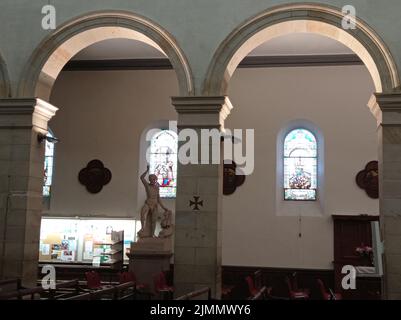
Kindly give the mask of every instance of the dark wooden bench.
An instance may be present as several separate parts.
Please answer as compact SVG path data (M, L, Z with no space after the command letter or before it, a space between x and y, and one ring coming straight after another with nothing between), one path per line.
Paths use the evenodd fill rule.
M136 288L136 284L133 282L129 282L115 286L110 286L109 288L105 288L98 290L92 290L92 291L77 295L64 298L60 298L63 300L119 300L136 299L137 292Z
M74 280L70 281L65 281L57 283L55 289L48 289L49 297L47 297L51 300L56 300L71 296L77 295L81 293L83 290L80 286L80 284L78 280Z
M5 294L0 294L0 300L15 300L13 299L22 300L34 300L36 295L42 296L41 295L46 291L41 287L34 287L36 288L22 289L18 290L4 293Z
M19 286L21 288L3 293L0 293L0 300L9 300L14 299L23 300L33 300L37 298L45 300L55 300L70 296L79 294L82 290L79 285L79 280L74 280L70 281L65 281L56 283L55 289L44 289L41 285L33 288L23 288Z
M197 298L201 296L207 295L207 300L211 300L211 289L209 288L205 288L187 294L177 298L174 300L191 300L195 298Z
M271 293L272 288L268 288L265 286L263 286L256 295L249 298L249 300L266 300Z
M1 280L0 283L0 295L1 295L8 292L14 292L19 290L22 289L21 280L19 279L8 279L6 280Z

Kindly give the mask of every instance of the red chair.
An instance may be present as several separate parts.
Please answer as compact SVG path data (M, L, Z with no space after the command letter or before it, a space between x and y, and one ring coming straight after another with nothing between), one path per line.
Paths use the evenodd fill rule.
M342 295L337 293L334 293L334 297L331 293L327 292L326 288L322 280L318 279L317 280L318 286L320 290L323 300L342 300Z
M310 297L310 293L309 289L298 289L296 282L294 283L296 284L292 284L290 278L288 277L285 278L288 287L290 299L299 300L308 300Z
M249 292L250 296L254 297L255 296L259 293L259 290L257 289L251 276L247 276L245 279L248 285Z
M155 291L156 293L161 295L164 299L172 298L173 292L174 292L174 288L170 286L168 286L165 276L164 272L160 272L160 273L154 276L154 281Z
M87 283L87 287L90 289L95 289L93 290L101 289L102 287L100 276L98 272L92 271L88 271L90 272L86 272L85 275Z
M224 286L223 284L221 291L221 299L224 300L231 300L232 290L233 292L234 286Z
M134 272L126 272L126 271L119 274L119 283L122 284L129 282L133 282L136 284L136 288L139 290L146 288L146 285L137 283L137 279L136 276Z

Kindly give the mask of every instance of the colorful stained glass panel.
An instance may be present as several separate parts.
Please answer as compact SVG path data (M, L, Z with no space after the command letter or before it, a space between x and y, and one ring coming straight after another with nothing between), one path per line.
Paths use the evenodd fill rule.
M45 152L44 171L44 175L43 196L46 197L50 197L51 193L51 189L53 176L54 162L54 143L52 143L48 141L46 141L45 146ZM53 137L53 136L49 131L48 136Z
M316 200L317 180L317 144L315 136L310 131L303 129L297 129L290 132L286 137L284 144L284 200L309 201Z
M163 130L152 136L150 151L150 173L154 174L158 177L158 181L160 188L160 198L176 198L176 190L177 182L176 178L177 174L177 161L178 139L177 135L175 132L168 130Z

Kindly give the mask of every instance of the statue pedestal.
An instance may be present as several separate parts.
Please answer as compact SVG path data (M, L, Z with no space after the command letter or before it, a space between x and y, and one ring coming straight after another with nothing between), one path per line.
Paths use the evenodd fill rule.
M134 272L139 283L146 284L151 292L155 294L154 281L154 276L163 271L170 271L170 260L173 255L172 252L172 243L171 239L149 238L144 238L135 243L131 243L131 247L129 257L129 270Z

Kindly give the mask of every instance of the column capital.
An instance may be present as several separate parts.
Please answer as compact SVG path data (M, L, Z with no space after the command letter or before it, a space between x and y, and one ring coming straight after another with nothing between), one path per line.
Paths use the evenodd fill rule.
M35 98L20 98L18 99L0 99L0 127L23 127L36 126L47 131L47 122L51 120L58 110L58 108L43 100Z
M222 130L224 129L224 122L233 108L232 104L227 96L189 96L187 97L172 97L172 104L174 105L177 112L179 114L178 127L205 128L218 128Z
M401 93L376 93L372 95L372 96L368 104L369 108L377 120L378 126L383 125L401 125Z

